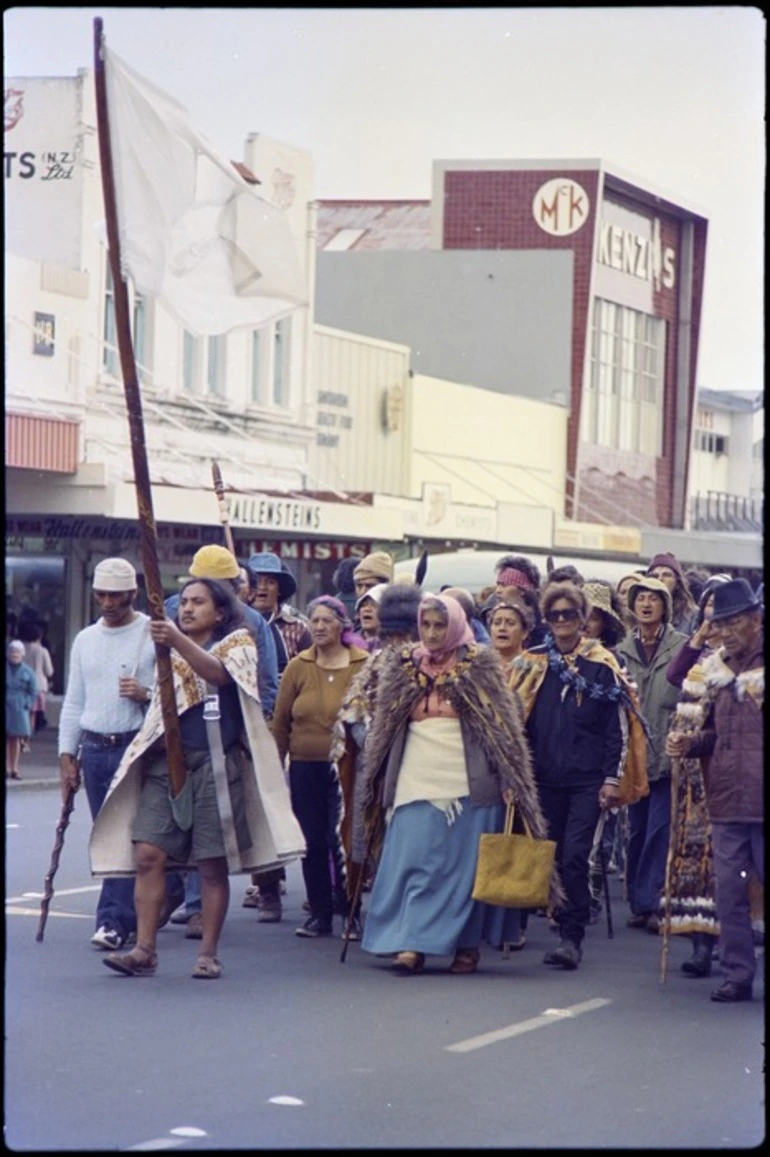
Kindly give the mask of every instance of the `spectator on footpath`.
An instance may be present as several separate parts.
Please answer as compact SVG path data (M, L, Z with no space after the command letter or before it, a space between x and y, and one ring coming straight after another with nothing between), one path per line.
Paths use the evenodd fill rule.
M275 643L272 635L262 616L250 607L241 596L243 592L243 579L240 565L229 549L215 543L201 547L194 555L188 570L190 577L223 582L239 599L244 625L254 639L257 655L257 682L263 714L269 719L273 709L277 692L278 669ZM201 939L203 930L200 880L197 872L188 872L184 886L184 903L170 916L174 924L185 924L185 938ZM165 600L164 606L168 618L175 619L179 609L180 595L174 594Z
M672 553L659 553L653 557L648 565L646 574L665 583L671 593L672 605L671 625L674 629L686 635L692 631L697 615L697 605L687 585L681 565Z
M289 662L282 676L272 724L272 729L282 764L287 758L292 807L302 829L308 847L301 865L311 911L307 921L295 931L298 936L313 938L331 935L333 930L334 886L330 856L333 832L338 832L341 818L341 790L338 777L330 759L333 727L346 690L368 657L342 603L331 595L321 595L308 606L313 644ZM338 883L344 890L346 882L339 879Z
M142 725L155 680L155 649L149 633L149 616L136 610L137 580L135 568L122 557L103 558L95 567L91 591L101 615L96 622L78 632L71 647L67 684L60 714L58 744L62 793L79 789L82 777L92 818L95 822L124 753ZM99 950L117 950L136 934L136 922L132 880L108 877L103 881L96 909L96 930L90 941ZM182 898L182 885L178 877L170 881L160 919L165 924Z
M667 668L686 638L671 625L673 599L665 582L649 576L640 576L629 589L628 606L638 625L618 645L618 651L638 691L642 714L650 730L647 758L649 794L629 808L629 833L626 867L626 886L631 913L627 926L657 934L659 930L659 904L663 889L670 836L671 801L671 763L665 749L667 735L678 699L678 692L667 680Z
M764 703L764 651L762 606L745 579L735 579L715 587L712 623L720 629L720 647L703 662L703 724L695 735L672 730L665 743L670 758L694 757L704 760L704 781L712 834L717 913L720 927L720 964L724 982L710 994L715 1002L735 1002L751 1000L757 967L749 899L749 879L752 874L764 885L763 715Z
M601 811L621 806L628 783L643 775L643 740L636 706L620 664L597 640L583 637L590 606L583 590L570 583L548 584L541 595L541 609L550 633L543 645L524 652L515 662L509 684L522 700L538 790L550 837L557 842L556 856L566 897L554 914L561 939L556 949L545 954L544 963L574 971L582 960L585 931L591 920L590 856Z
M164 873L169 865L196 865L201 882L203 935L192 978L217 979L223 974L218 950L229 902L229 872L255 871L265 863L301 854L304 844L292 812L281 766L259 707L256 648L252 634L244 627L243 606L228 582L193 577L181 590L177 620L151 621L149 628L154 643L170 648L184 770L184 786L174 785L169 764L161 699L157 687L141 730L125 752L93 829L89 848L93 875L133 871L138 928L136 946L128 953L112 952L103 961L109 968L128 976L150 976L157 970L157 928L164 895Z
M23 738L28 738L31 732L31 712L37 696L37 684L34 671L24 660L25 654L25 643L20 640L11 640L7 646L5 699L6 715L6 777L16 780L21 780L20 768L21 742Z
M43 623L38 622L31 623L27 631L28 637L23 640L25 645L25 661L35 674L38 692L30 713L31 735L33 736L47 724L45 713L48 693L54 673L53 663L49 649L42 642L44 631Z
M296 580L286 564L274 552L258 552L250 556L247 562L249 581L249 605L267 624L272 634L278 659L278 674L279 680L289 661L312 644L308 619L289 603L297 588ZM258 909L258 923L279 923L283 913L281 890L286 878L285 867L270 868L253 877L243 896L242 907Z

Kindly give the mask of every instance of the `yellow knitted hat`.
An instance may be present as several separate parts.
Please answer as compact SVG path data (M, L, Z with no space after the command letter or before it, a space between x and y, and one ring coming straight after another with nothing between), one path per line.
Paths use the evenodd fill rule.
M227 548L217 545L207 545L200 548L193 557L189 570L190 575L197 578L207 578L217 580L238 578L239 574L239 566L235 558Z

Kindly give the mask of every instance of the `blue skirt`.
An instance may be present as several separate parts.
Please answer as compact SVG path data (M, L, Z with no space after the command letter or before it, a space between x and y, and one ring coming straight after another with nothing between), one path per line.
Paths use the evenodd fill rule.
M458 948L478 948L484 939L496 945L519 938L520 910L497 908L472 899L480 834L503 831L505 806L501 803L485 807L473 807L468 795L461 800L462 811L449 825L445 813L426 801L413 802L396 808L387 829L365 919L362 949L375 955L387 955L407 950L436 955L453 955Z

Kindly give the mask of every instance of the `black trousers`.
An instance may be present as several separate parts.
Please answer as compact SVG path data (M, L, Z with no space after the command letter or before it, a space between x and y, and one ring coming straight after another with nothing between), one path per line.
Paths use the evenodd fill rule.
M338 886L345 887L344 862L341 866L343 877L342 882L333 878L332 860L330 856L335 840L339 843L339 826L342 813L342 793L337 774L329 762L290 760L289 781L292 808L305 838L307 850L302 862L303 877L312 914L325 922L331 922L333 911L333 887Z
M557 842L556 858L566 899L555 916L559 924L561 937L581 945L590 917L590 902L589 859L600 811L598 796L601 780L593 785L585 787L555 787L538 785L540 801L548 826L550 838Z

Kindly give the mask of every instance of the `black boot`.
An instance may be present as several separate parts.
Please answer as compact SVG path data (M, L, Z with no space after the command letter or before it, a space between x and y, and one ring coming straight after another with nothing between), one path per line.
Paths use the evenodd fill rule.
M706 934L694 934L692 938L693 946L693 953L691 958L682 964L681 971L686 975L692 977L707 977L711 974L712 955L716 937Z

